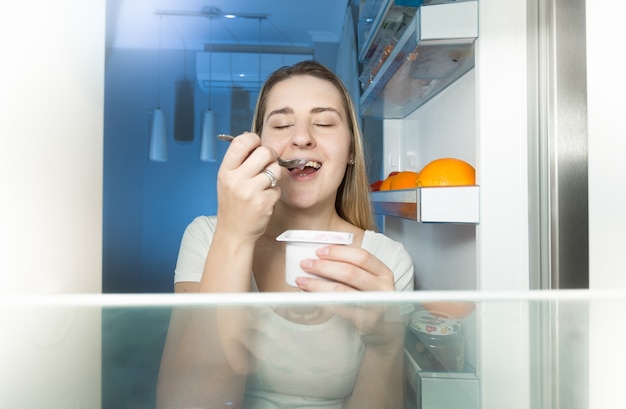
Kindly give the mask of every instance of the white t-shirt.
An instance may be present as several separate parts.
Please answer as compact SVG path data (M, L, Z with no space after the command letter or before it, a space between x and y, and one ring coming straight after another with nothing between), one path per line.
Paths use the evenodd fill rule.
M353 325L341 317L335 316L322 324L308 325L295 323L282 317L268 307L260 309L259 324L263 329L252 340L258 353L253 362L256 371L248 376L244 408L264 409L287 408L342 408L344 399L352 392L365 351L365 346ZM216 226L216 217L199 216L186 228L181 244L174 278L175 282L200 282L206 257ZM401 243L396 242L382 234L366 230L361 246L382 261L394 274L396 291L412 291L414 279L412 259ZM252 279L250 291L258 291Z
M215 216L198 216L187 227L182 238L175 271L174 282L200 282L206 258L216 226L217 220ZM411 257L402 244L391 239L383 234L370 231L366 231L363 238L361 247L368 251L383 262L394 273L395 281L395 287L397 291L412 291L414 278L413 269L413 263ZM256 292L256 286L251 282L251 290Z

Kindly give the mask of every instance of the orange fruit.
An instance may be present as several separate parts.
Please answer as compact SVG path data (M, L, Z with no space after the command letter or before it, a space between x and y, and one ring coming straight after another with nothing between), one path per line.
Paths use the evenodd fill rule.
M393 171L388 174L387 178L384 179L379 187L379 190L390 190L391 188L391 181L393 177L399 173L398 171Z
M385 178L382 182L379 187L379 191L385 191L390 190L391 180L392 177Z
M417 185L418 173L411 171L401 171L391 177L390 188L391 190L410 189L415 188Z
M432 161L425 166L421 170L417 179L417 186L452 186L475 185L475 170L473 166L462 160L454 158L441 158Z

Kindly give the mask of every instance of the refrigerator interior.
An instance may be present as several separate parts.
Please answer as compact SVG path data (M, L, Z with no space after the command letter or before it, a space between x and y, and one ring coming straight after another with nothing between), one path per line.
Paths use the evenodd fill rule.
M461 159L476 167L476 195L469 202L455 199L439 202L460 209L478 207L476 219L460 222L456 219L423 220L419 211L428 204L419 201L420 193L429 189L417 188L417 217L384 213L384 233L402 242L411 254L415 265L416 289L422 291L529 290L529 253L528 168L529 108L528 8L525 1L503 2L478 1L425 6L415 17L418 27L415 32L426 49L443 45L436 60L459 63L457 70L446 70L449 74L445 87L430 95L417 98L419 102L409 111L396 109L397 101L406 97L406 89L394 87L393 73L376 74L372 87L382 89L377 100L364 93L362 100L370 106L364 113L372 112L383 119L383 177L393 171L418 170L434 159L452 157ZM499 379L489 379L489 374L504 369L486 356L494 350L489 338L490 331L497 331L499 323L482 322L469 317L462 323L468 334L466 360L474 367L481 382L498 383ZM398 72L410 79L405 88L425 83L436 84L440 79L435 77L423 79L423 71L404 73L400 71L412 63L402 53L409 45L403 45L401 51L387 59L387 68L397 62L401 66ZM435 15L435 24L445 29L434 38L426 38L421 27L431 25L427 18ZM387 192L373 192L374 201L384 201ZM523 339L523 334L511 327L510 334L515 340ZM529 353L521 342L515 341L527 362ZM461 48L461 53L445 48L451 43ZM391 77L388 88L376 82ZM464 61L471 61L471 67L466 71ZM528 395L521 395L519 399L528 400ZM441 192L449 188L431 188ZM404 44L405 36L397 44Z
M419 109L403 119L385 119L384 124L384 174L394 171L412 170L417 172L431 160L443 157L454 157L462 159L475 166L476 158L475 81L474 70L471 70ZM476 223L421 223L404 218L385 216L384 221L384 233L401 242L412 256L415 269L415 287L419 291L477 290L477 262ZM466 332L466 359L471 366L480 369L480 365L477 361L477 352L479 340L474 317L469 317L462 320L463 327Z
M471 70L419 109L403 119L388 119L384 121L384 175L393 171L410 170L418 172L425 165L432 160L444 157L453 157L462 159L476 167L475 74ZM391 237L403 242L408 251L412 254L416 273L416 290L473 290L477 288L476 277L476 224L418 223L403 218L385 217L384 232Z
M474 67L477 53L475 44L479 41L479 1L454 2L444 1L406 3L394 1L372 1L361 4L359 23L359 58L363 65L361 77L363 89L360 102L364 116L382 119L382 180L393 171L420 171L427 163L439 158L458 158L477 168L477 77ZM403 243L412 256L415 267L416 290L474 290L478 288L476 227L480 221L479 197L480 186L456 188L409 189L401 192L372 192L376 212L384 216L382 226L383 233ZM425 215L429 208L450 207L454 217L438 214L439 218ZM470 207L476 210L458 217L464 210Z

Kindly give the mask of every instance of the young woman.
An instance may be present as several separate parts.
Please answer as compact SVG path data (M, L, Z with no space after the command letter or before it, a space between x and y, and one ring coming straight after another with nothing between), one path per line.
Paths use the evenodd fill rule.
M413 266L411 258L402 245L376 232L371 208L363 145L353 104L347 91L336 75L318 62L306 61L274 71L260 91L252 132L237 136L231 143L218 172L218 211L215 217L198 217L187 227L182 241L175 274L175 292L202 293L372 291L413 291ZM357 308L309 305L278 308L191 310L175 311L172 317L159 378L158 403L161 408L217 407L270 408L403 408L403 355L404 323L402 314L390 308L375 307ZM299 277L294 288L285 283L285 245L275 238L289 229L352 232L354 240L350 246L332 245L317 250L318 258L302 261L301 269L324 279ZM304 158L308 163L304 169L283 169L276 162L278 156L285 159Z

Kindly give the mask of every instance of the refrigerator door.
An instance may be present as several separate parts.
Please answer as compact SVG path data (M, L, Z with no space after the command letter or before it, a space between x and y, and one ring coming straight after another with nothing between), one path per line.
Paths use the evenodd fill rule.
M538 0L530 3L529 20L532 24L529 34L529 121L529 199L531 286L544 289L589 288L588 148L587 105L586 38L585 0Z

